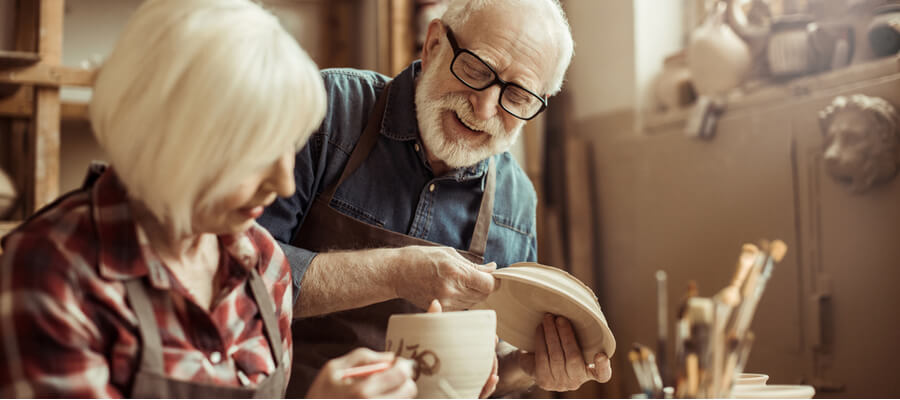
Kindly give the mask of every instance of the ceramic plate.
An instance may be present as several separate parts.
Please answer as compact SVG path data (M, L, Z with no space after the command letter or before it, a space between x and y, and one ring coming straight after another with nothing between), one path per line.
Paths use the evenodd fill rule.
M495 309L497 317L497 330L499 338L522 350L533 352L535 332L545 313L566 316L573 324L586 362L591 363L595 353L603 352L612 358L615 348L615 340L593 292L576 278L559 269L534 263L518 263L498 270L492 274L500 280L500 287L484 301L473 308Z

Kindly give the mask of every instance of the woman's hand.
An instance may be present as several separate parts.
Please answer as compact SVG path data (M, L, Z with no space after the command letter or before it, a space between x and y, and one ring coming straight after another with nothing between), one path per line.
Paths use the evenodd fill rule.
M376 352L366 348L358 348L344 356L330 360L317 375L307 394L306 398L414 398L418 392L413 379L412 362L406 362L402 359L395 361L396 356L389 352ZM389 362L393 365L386 370L365 376L350 378L343 377L345 371L352 367L371 364L379 362Z

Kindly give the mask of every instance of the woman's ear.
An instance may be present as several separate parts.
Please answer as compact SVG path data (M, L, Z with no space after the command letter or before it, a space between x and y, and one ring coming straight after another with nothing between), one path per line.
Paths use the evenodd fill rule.
M429 24L425 40L423 45L421 58L422 62L422 70L426 69L428 65L439 55L438 48L441 42L441 39L444 34L444 29L443 22L438 18L434 18Z

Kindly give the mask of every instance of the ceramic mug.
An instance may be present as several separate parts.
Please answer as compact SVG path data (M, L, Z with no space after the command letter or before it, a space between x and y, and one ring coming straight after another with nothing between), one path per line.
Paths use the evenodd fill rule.
M493 310L470 310L454 312L410 314L396 314L391 316L388 323L385 349L403 357L411 359L416 362L414 377L417 385L419 398L477 398L489 377L495 357L496 315Z

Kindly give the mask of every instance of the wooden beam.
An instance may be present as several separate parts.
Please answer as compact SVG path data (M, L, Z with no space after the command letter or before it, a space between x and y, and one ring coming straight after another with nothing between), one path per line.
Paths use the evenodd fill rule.
M63 101L61 104L61 118L64 120L89 121L89 112L88 107L89 103L83 102L71 102Z
M0 68L15 66L31 65L40 61L40 57L38 53L23 51L18 51L0 50Z
M23 84L31 84L43 86L72 86L91 87L97 74L97 69L83 69L47 64L42 62L35 65L23 67L0 69L0 83Z
M58 196L59 190L60 126L60 98L59 87L40 87L36 89L34 132L29 148L29 163L32 167L34 184L31 198L27 208L29 213L37 210L50 202ZM50 65L61 65L64 0L41 0L39 12L39 29L41 33L39 37L38 50L43 61Z
M409 63L415 59L414 50L415 46L414 15L414 6L411 0L391 0L390 19L390 57L391 71L390 76L394 76L407 67Z

